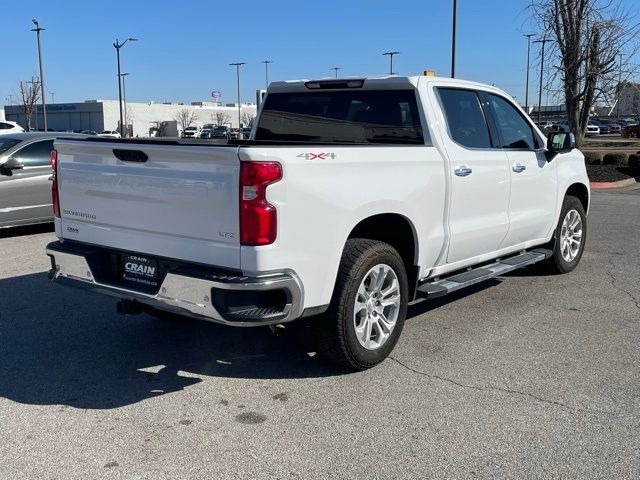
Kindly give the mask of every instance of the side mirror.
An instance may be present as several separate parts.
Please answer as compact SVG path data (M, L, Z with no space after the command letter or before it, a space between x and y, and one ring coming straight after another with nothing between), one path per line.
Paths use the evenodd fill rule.
M573 133L563 132L550 132L547 138L547 148L545 154L548 162L553 160L557 154L572 151L576 146L575 137Z
M2 172L9 172L9 173L14 170L18 170L23 168L24 166L20 161L15 158L11 157L5 161L1 166L0 164L0 170L2 170Z

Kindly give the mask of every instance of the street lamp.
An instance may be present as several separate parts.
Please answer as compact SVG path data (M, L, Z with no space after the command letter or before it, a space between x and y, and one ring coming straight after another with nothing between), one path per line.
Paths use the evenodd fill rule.
M240 92L240 75L239 71L240 67L241 66L246 64L246 62L234 62L236 63L231 63L228 65L236 67L237 79L237 91L238 113L238 128L240 128L241 122L241 115Z
M54 97L55 92L50 92L51 97L51 101L52 105L54 102L55 104Z
M340 67L332 67L331 70L334 70L335 74L335 78L338 78L338 71L342 68Z
M123 95L124 111L124 123L126 131L126 137L128 137L128 133L129 133L128 129L127 114L126 90L126 76L130 75L128 73L123 73L120 75L122 79L122 91Z
M43 69L42 57L41 48L41 41L40 32L45 29L39 26L37 19L31 19L36 28L35 28L30 31L35 31L37 35L38 55L39 60L40 80L40 86L42 101L43 112L44 122L44 131L48 130L47 120L45 91ZM36 120L37 118L37 110L36 112Z
M452 27L452 39L451 62L451 78L455 78L456 49L456 40L457 18L457 0L453 0L453 4Z
M523 35L527 38L527 58L526 77L525 106L525 110L529 115L528 107L529 85L530 63L530 55L531 37L535 35L531 33Z
M268 65L273 62L270 60L264 60L260 62L264 64L265 64L265 83L267 89L269 84L268 69Z
M389 56L390 58L390 69L389 76L394 75L393 68L393 56L398 54L401 52L397 51L389 51L383 53L383 56Z
M541 40L537 40L532 43L542 43L541 52L541 57L540 80L539 89L538 104L538 108L537 123L540 124L541 122L541 106L543 82L544 61L545 57L545 46L547 42L552 41L544 36Z
M113 45L116 50L117 56L117 73L118 81L119 103L119 117L120 121L119 126L119 132L121 136L124 136L123 127L123 119L122 96L121 76L120 57L120 49L129 41L136 41L139 39L130 37L120 44L117 38Z

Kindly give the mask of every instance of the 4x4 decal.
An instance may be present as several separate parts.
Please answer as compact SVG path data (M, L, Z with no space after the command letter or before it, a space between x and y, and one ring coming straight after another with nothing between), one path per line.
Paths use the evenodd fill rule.
M337 154L333 153L328 153L322 152L324 153L302 153L296 156L298 158L303 158L307 160L324 160L329 158L331 159L335 159Z

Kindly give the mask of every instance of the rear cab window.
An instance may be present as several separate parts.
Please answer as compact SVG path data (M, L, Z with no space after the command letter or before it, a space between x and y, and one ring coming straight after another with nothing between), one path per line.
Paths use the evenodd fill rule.
M267 95L256 131L256 140L270 141L329 142L367 144L425 145L425 135L422 128L415 89L387 90L374 90L348 89L350 90L314 91L299 91L271 93Z
M7 151L13 147L19 144L23 140L11 138L8 138L4 136L0 136L0 154L1 154Z
M438 87L437 90L451 139L463 147L477 149L487 149L492 147L488 124L483 111L480 100L476 91L463 89Z

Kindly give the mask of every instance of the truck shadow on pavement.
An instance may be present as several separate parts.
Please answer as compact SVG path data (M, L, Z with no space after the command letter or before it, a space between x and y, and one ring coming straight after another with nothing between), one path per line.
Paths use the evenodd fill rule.
M115 299L53 284L43 272L0 280L0 396L19 403L41 405L65 405L83 409L111 409L133 404L146 399L182 390L204 380L199 376L214 377L264 379L306 378L340 375L344 373L326 364L313 354L310 330L303 323L280 336L275 336L266 328L236 328L181 318L160 320L144 314L136 316L120 316L115 313ZM408 317L414 317L447 304L464 294L457 293L449 297L411 305ZM467 294L491 285L469 289Z
M53 284L43 272L0 280L0 396L20 403L46 405L57 404L90 409L109 409L131 404L152 397L182 390L203 380L191 374L204 376L260 379L320 377L341 374L309 354L296 341L295 335L274 336L267 328L235 328L185 319L159 320L147 315L120 316L115 313L115 299Z

